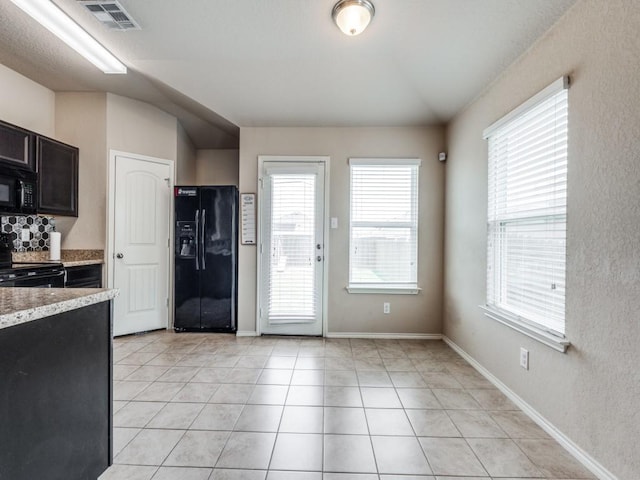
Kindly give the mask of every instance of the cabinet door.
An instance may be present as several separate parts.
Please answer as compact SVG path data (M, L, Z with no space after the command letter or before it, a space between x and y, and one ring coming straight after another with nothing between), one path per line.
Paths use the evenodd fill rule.
M66 276L65 287L70 288L102 288L102 264L95 264L93 265L87 265L70 267L66 267Z
M21 128L4 122L0 122L0 161L6 164L29 169L35 171L34 150L34 133Z
M97 479L112 462L112 401L113 391L111 325L110 302L102 302L0 330L0 413L0 478L15 480L78 479Z
M78 148L44 137L39 136L37 140L38 199L38 213L43 213L66 216L78 217Z

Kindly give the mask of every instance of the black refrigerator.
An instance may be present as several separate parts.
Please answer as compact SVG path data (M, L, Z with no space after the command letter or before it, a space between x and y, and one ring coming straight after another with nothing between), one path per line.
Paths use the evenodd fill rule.
M238 231L238 192L236 186L175 186L175 277L174 281L175 299L174 330L178 332L185 331L202 331L235 332L237 327L237 253Z

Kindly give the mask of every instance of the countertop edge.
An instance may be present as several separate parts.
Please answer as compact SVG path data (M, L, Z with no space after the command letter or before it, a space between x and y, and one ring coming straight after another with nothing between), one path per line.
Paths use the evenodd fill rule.
M91 260L77 260L65 261L63 260L61 261L62 265L66 268L71 268L77 266L96 265L100 265L104 264L104 260L100 259L95 259Z
M39 305L30 307L17 309L14 311L0 315L0 330L50 316L81 308L113 299L119 294L119 290L115 289L96 289L92 288L58 289L14 288L1 289L4 290L9 290L16 295L20 294L29 295L32 302L40 300ZM56 295L58 290L66 292L73 290L73 297L69 298L59 299L51 298L52 295ZM12 295L8 291L5 295ZM29 292L20 292L28 289Z

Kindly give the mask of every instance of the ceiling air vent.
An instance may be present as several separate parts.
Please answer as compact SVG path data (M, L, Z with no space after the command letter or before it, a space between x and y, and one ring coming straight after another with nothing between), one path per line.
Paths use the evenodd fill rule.
M116 0L77 0L104 25L111 30L118 30L122 31L129 30L138 30L142 28L137 23Z

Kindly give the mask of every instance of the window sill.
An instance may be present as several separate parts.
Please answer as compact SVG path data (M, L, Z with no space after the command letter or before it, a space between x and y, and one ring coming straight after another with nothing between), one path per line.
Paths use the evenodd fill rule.
M351 294L392 294L415 295L419 293L422 290L416 286L414 287L404 286L400 287L394 286L370 285L350 285L345 288Z
M534 326L516 317L490 307L484 305L480 305L486 316L523 334L560 352L565 353L571 344L566 338Z

